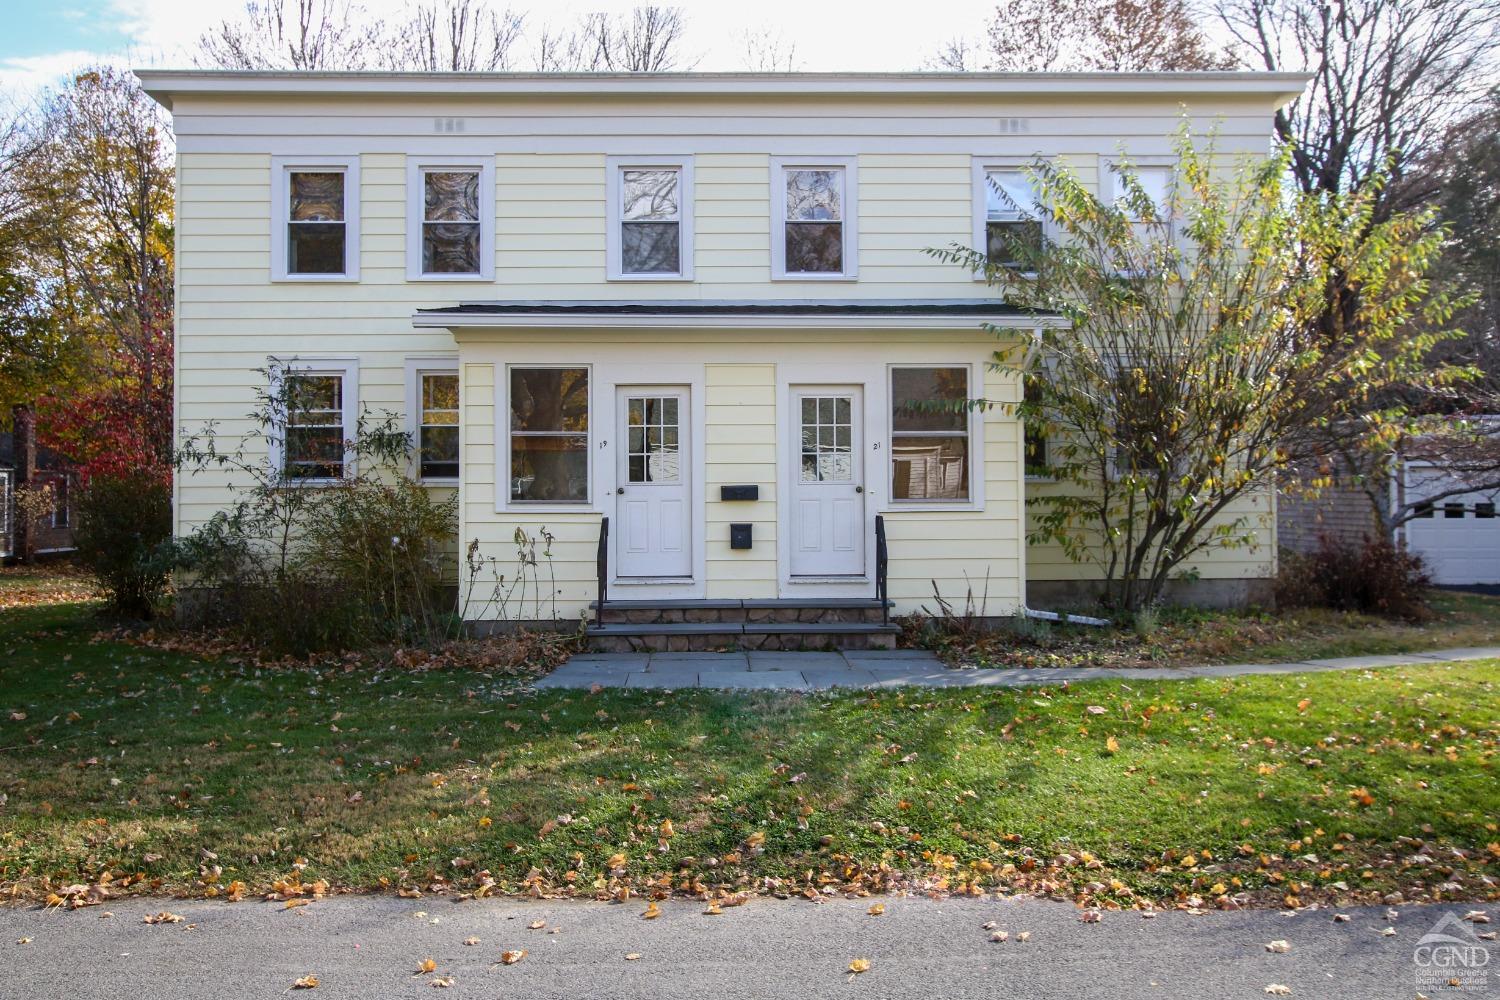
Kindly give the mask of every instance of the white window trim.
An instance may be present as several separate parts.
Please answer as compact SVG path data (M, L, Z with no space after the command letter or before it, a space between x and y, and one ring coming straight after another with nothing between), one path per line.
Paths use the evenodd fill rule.
M595 501L598 494L599 469L595 465L594 457L598 440L598 420L601 397L594 364L563 361L536 361L498 365L499 380L496 386L496 453L497 457L495 509L497 513L576 513L596 511ZM582 368L587 371L588 427L586 439L588 486L586 499L576 502L544 501L513 501L510 495L512 459L509 396L512 371L516 369L569 369Z
M271 238L271 280L277 282L357 282L360 278L360 211L361 193L359 156L318 156L314 157L272 156L271 163L272 233ZM341 274L293 274L288 272L288 247L290 216L289 195L290 191L289 176L291 172L336 172L344 174L345 271Z
M357 358L299 358L287 361L271 358L268 362L281 372L293 375L339 375L343 377L342 414L344 437L346 443L354 438L358 416L359 380L359 364ZM336 483L342 480L327 478L309 478L287 479L284 472L286 413L278 413L276 423L269 431L269 447L268 458L271 470L284 487L315 487ZM347 448L344 457L345 478L357 474L355 454ZM278 388L273 385L270 390L275 394Z
M409 462L409 474L416 482L431 486L457 486L461 481L463 466L462 423L463 387L460 377L460 452L459 457L460 477L423 477L421 473L421 455L422 376L432 374L460 376L458 354L437 355L407 358L405 364L405 428L411 439L412 451Z
M607 214L606 249L607 281L693 281L695 272L694 208L695 200L694 175L694 159L691 155L606 156L606 180ZM622 232L621 177L624 169L672 167L679 170L679 271L671 273L626 273L622 267Z
M972 247L982 255L987 255L988 191L988 174L992 172L1011 172L1023 174L1034 164L1034 160L1015 157L974 157L972 163L972 176L973 220ZM1044 240L1051 231L1046 218L1037 218L1041 224ZM972 276L975 281L985 281L985 273L977 269ZM1017 271L1022 277L1032 277L1035 273Z
M858 233L858 158L853 156L809 157L772 156L771 161L771 211L772 281L857 281L859 244ZM785 175L788 170L841 168L844 178L842 232L843 237L842 254L843 271L838 273L787 272L786 267L785 226L786 202L786 184Z
M494 158L481 156L408 156L406 160L407 230L406 248L408 281L441 282L493 281L495 274L496 191ZM479 171L479 220L480 230L479 271L471 273L430 273L423 271L422 237L425 212L424 173L446 169L461 171Z
M896 442L893 377L895 369L962 368L967 372L966 399L976 399L975 387L977 383L975 365L962 361L922 361L918 362L895 362L885 365L884 397L886 454L884 479L887 499L884 506L886 511L959 510L982 510L984 506L983 488L984 466L982 457L983 445L983 410L974 406L967 411L967 463L968 497L958 500L896 499L894 487L894 451ZM908 436L919 436L914 431Z

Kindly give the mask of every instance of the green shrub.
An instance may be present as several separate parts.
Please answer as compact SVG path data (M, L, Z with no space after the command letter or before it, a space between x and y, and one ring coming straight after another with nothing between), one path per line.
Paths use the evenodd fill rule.
M1285 607L1320 607L1414 620L1425 619L1430 613L1425 598L1431 581L1422 558L1384 538L1365 537L1361 544L1351 544L1326 534L1321 537L1317 549L1309 554L1283 553L1276 583L1277 605Z
M291 483L262 458L290 401L268 391L251 417L258 430L229 452L218 451L212 427L185 442L181 461L190 471L227 470L234 476L236 501L177 545L181 589L190 587L194 599L182 602L188 623L228 628L253 645L271 654L301 656L311 653L352 650L386 643L429 644L456 637L452 607L441 599L444 583L456 577L456 495L442 502L405 476L411 441L390 415L362 415L347 449L354 459L348 475L332 483ZM270 386L286 385L283 370L265 372Z
M170 577L171 560L165 548L171 533L171 485L154 476L141 472L117 476L94 476L76 493L74 501L77 518L74 535L79 561L91 573L105 594L113 612L146 619L154 614Z

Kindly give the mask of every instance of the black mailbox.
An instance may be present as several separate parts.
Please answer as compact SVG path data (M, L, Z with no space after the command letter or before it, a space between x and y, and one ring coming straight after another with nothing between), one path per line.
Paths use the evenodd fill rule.
M732 523L730 527L730 549L750 549L752 545L752 525L747 523Z
M721 487L721 501L758 501L758 485L726 485Z

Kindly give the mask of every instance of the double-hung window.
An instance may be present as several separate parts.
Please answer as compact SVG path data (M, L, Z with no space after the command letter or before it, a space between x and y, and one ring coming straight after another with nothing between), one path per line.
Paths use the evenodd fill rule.
M56 528L67 528L71 526L71 516L70 477L67 473L57 475L52 484L52 494L51 527Z
M272 242L272 278L279 281L328 281L357 280L359 276L359 173L357 157L305 159L274 157L272 163L272 192L275 220Z
M409 157L407 161L407 275L409 280L494 280L495 188L492 157Z
M772 277L778 279L829 279L852 278L857 275L857 170L854 158L803 160L776 157L772 162L772 186L773 202Z
M890 373L891 426L891 497L894 502L965 502L971 499L970 477L971 455L969 368L965 366L943 367L893 367Z
M508 372L510 481L508 497L512 503L586 504L589 500L589 370L585 367L511 367Z
M279 452L272 455L286 481L327 481L340 479L352 473L352 456L349 452L349 443L353 436L354 397L357 393L357 377L352 365L315 363L288 369L281 374L278 400L282 408L282 424Z
M1171 199L1172 167L1165 165L1120 165L1112 165L1110 176L1114 206L1126 214L1139 242L1150 242L1153 227L1151 220L1153 215L1164 225L1167 238L1171 239ZM1138 193L1125 180L1121 170L1129 172L1139 187Z
M607 162L608 232L607 241L607 267L610 280L690 280L693 275L694 242L693 235L693 163L691 157L608 157Z
M1042 250L1043 228L1036 206L1037 198L1029 177L1020 167L996 167L977 162L975 172L976 233L975 246L983 248L987 260L991 265L1031 271L1031 264Z
M460 392L457 359L449 357L409 358L407 362L407 427L415 452L413 466L418 480L430 483L456 482L460 472Z

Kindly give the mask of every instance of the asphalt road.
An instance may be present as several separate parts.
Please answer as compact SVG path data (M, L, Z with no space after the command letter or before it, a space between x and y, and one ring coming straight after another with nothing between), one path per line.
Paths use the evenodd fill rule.
M1461 914L1472 907L1402 907L1393 936L1382 936L1384 909L1351 908L1349 922L1334 923L1331 911L1166 913L1148 921L1137 914L1106 912L1098 924L1083 923L1071 905L1037 901L886 899L884 915L868 916L869 901L757 901L707 917L702 904L667 901L658 920L642 920L643 905L486 900L457 903L438 898L345 897L290 910L264 902L129 901L71 912L0 908L1 997L130 1000L279 997L302 975L317 975L319 987L290 994L314 999L431 996L434 977L453 977L448 995L499 998L944 998L1261 998L1272 983L1288 986L1293 998L1415 998L1418 988L1412 950L1447 908ZM164 907L186 919L182 924L146 925L141 918ZM1428 992L1430 996L1500 997L1500 973L1484 993ZM496 965L503 950L525 948L529 954L513 966ZM993 919L1011 940L995 944L981 925ZM870 971L852 978L845 970L856 957L870 960ZM1286 954L1269 953L1264 945L1280 938L1292 946ZM413 975L425 958L436 960L436 974ZM537 919L561 931L527 929Z

